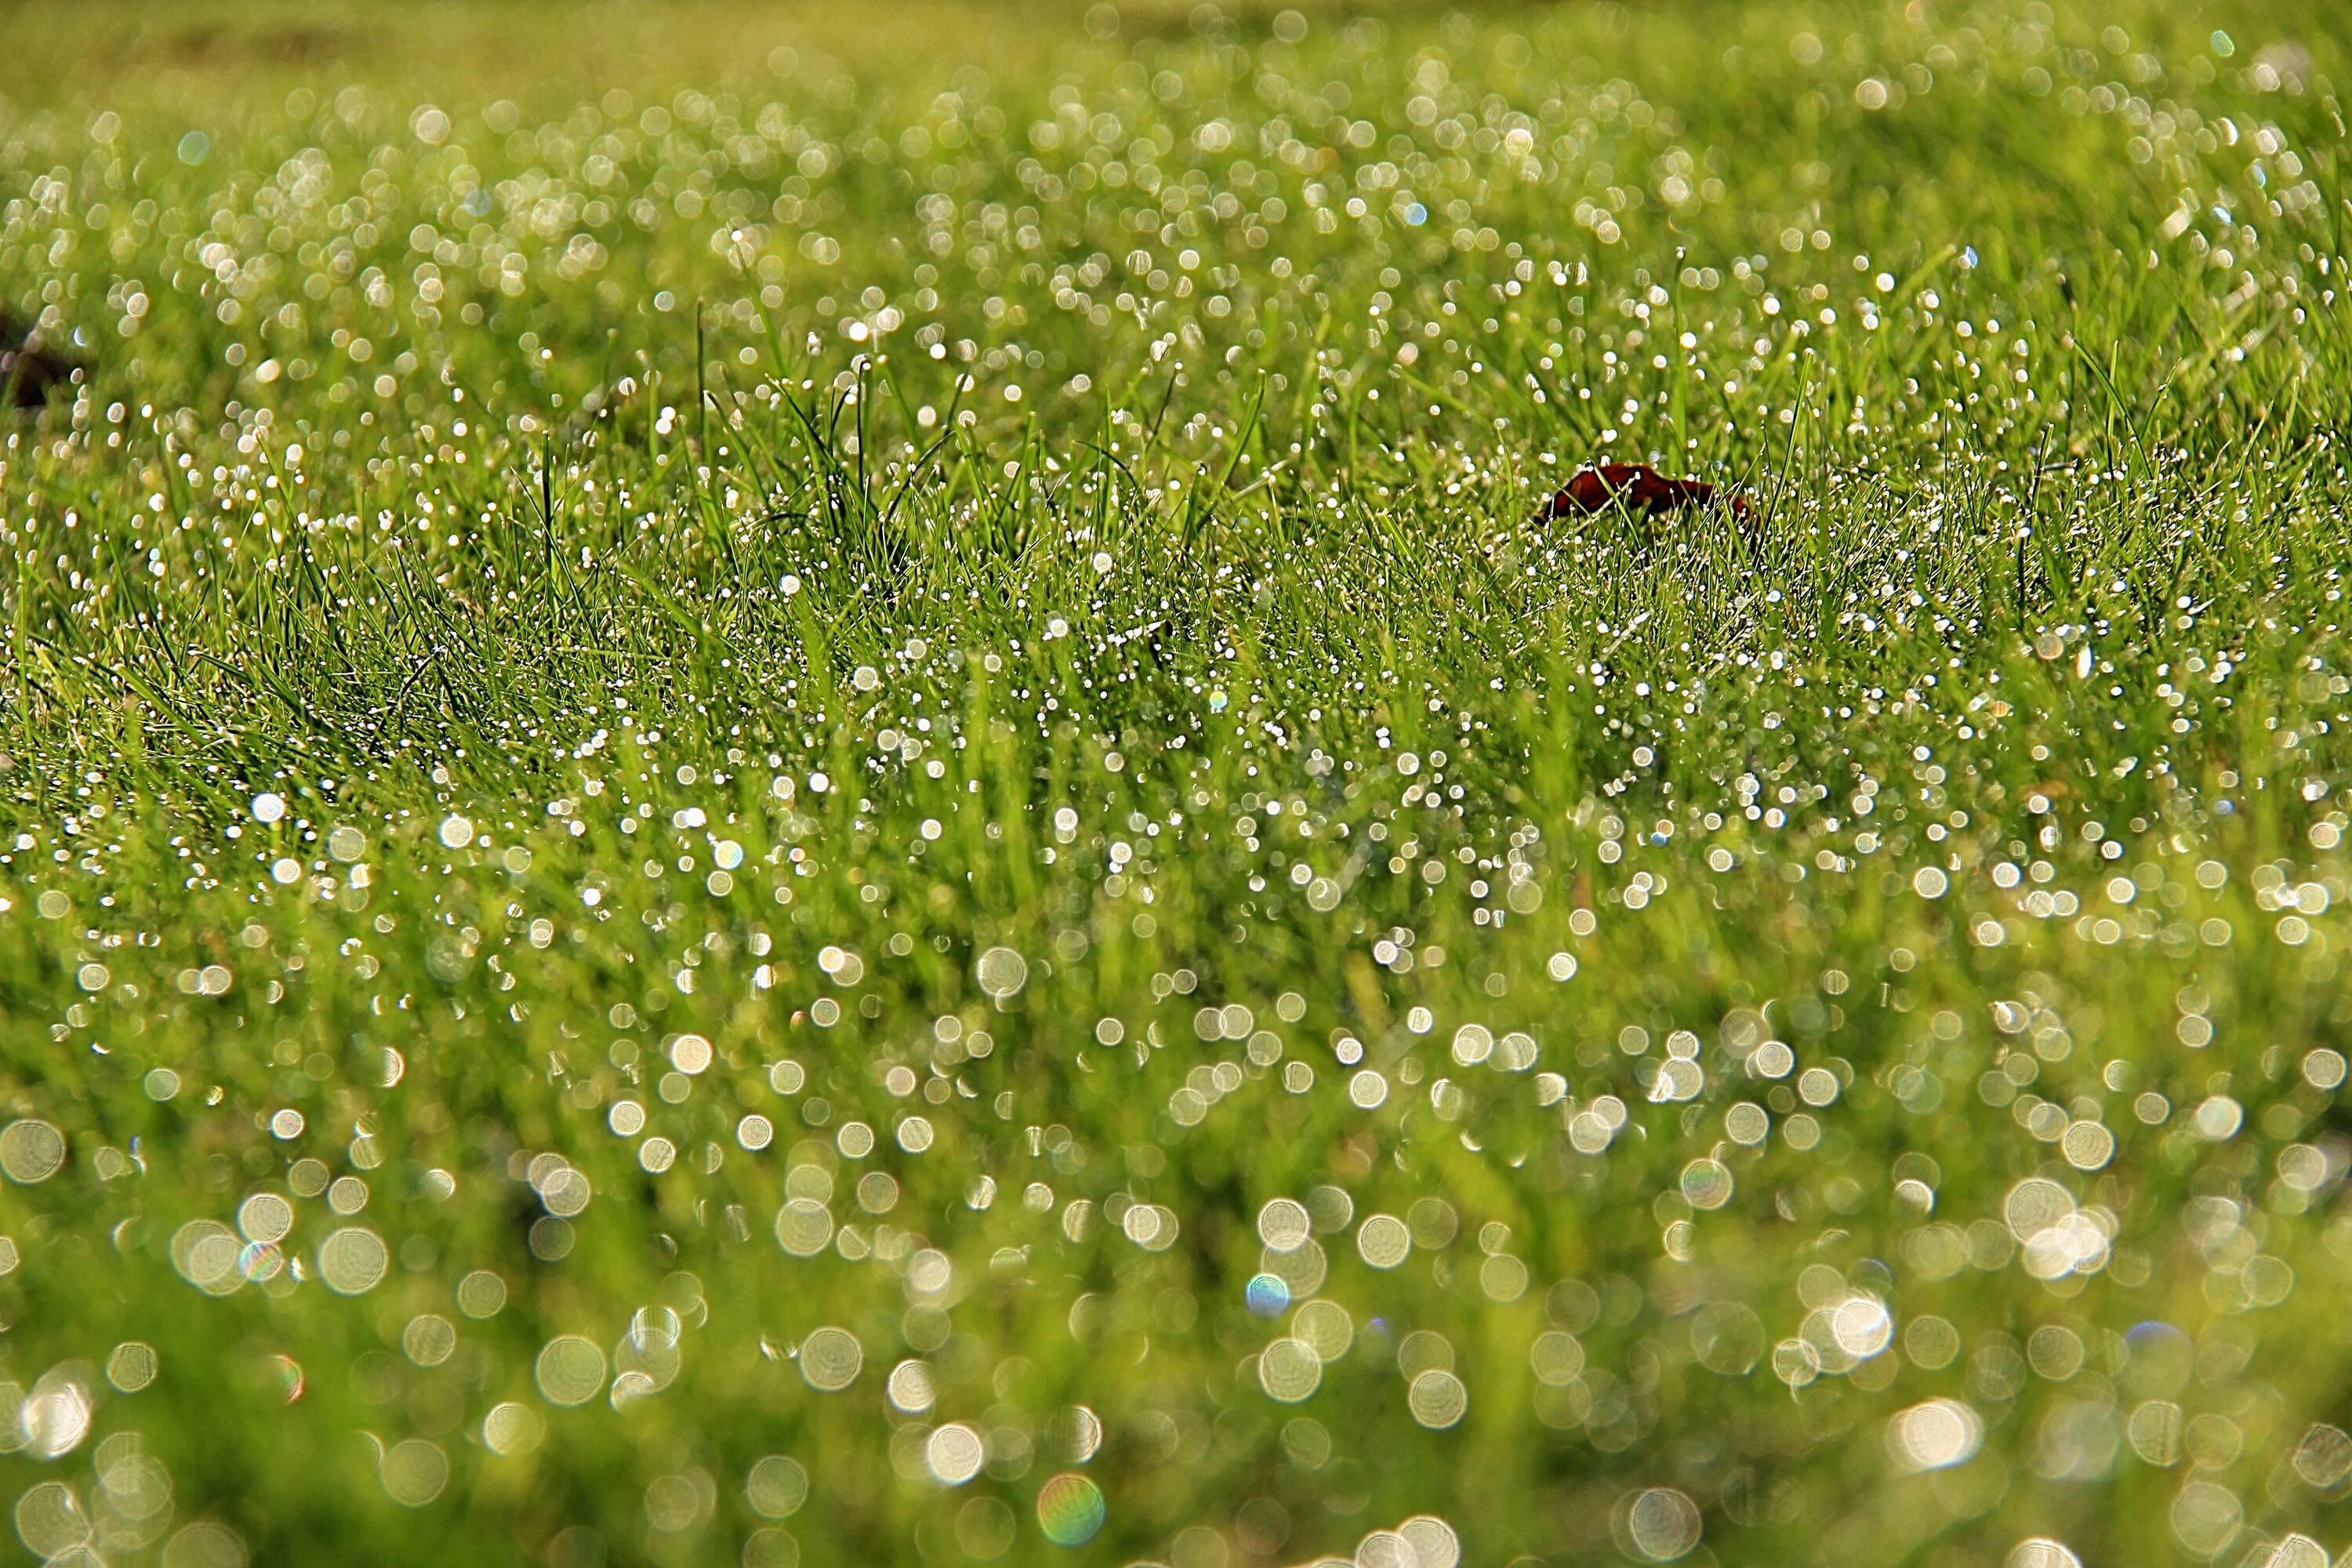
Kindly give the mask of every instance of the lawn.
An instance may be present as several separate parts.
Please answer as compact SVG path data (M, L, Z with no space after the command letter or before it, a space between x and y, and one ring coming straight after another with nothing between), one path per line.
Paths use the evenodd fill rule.
M2321 4L1055 5L119 4L15 7L0 51L0 310L27 344L0 447L0 1498L30 1559L65 1564L1024 1564L1411 1568L1632 1563L2321 1568L2352 1542L2347 805L2352 391L2341 17ZM1596 461L1706 479L1716 506L1550 511L1548 497Z

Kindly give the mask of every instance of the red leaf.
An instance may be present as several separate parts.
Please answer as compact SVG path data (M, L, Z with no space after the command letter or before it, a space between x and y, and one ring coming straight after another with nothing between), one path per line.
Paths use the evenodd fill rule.
M1718 504L1717 487L1705 480L1669 479L1647 465L1605 464L1580 469L1538 514L1538 521L1599 512L1620 501L1630 510L1652 517ZM1746 496L1735 493L1728 498L1727 508L1742 523L1751 521L1752 509Z

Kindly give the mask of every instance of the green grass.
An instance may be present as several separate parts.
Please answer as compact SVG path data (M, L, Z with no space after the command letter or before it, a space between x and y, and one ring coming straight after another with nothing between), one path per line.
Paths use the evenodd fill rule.
M79 6L17 16L0 70L0 307L85 365L72 397L0 426L0 1496L36 1556L105 1563L1517 1563L2326 1564L2352 1480L2345 805L2347 335L2340 33L2327 6L1707 4L1674 7L606 7ZM1606 457L1740 488L1759 518L1525 520L1580 464Z

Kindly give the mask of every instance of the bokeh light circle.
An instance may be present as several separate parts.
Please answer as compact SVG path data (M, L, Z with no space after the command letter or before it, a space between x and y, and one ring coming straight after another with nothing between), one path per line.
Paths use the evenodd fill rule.
M1937 1398L1908 1407L1891 1418L1886 1428L1886 1442L1890 1454L1900 1468L1913 1472L1944 1468L1965 1462L1976 1453L1982 1438L1983 1422L1972 1407L1951 1398Z
M1316 1300L1300 1307L1291 1321L1292 1336L1313 1350L1318 1358L1327 1364L1344 1355L1354 1340L1354 1320L1345 1307L1330 1300Z
M17 1121L0 1130L0 1171L9 1181L26 1186L48 1180L63 1164L67 1152L65 1138L57 1127L44 1121L28 1119Z
M1273 1341L1259 1355L1257 1366L1260 1384L1269 1397L1280 1403L1296 1404L1312 1395L1321 1382L1323 1363L1314 1348L1296 1339L1285 1338Z
M1074 1472L1063 1472L1048 1479L1040 1489L1035 1507L1041 1531L1049 1542L1067 1549L1085 1545L1100 1531L1107 1517L1107 1505L1101 1490L1090 1479Z
M385 1452L378 1469L386 1494L403 1507L420 1508L437 1498L447 1483L450 1466L446 1456L436 1444L422 1438L409 1438L394 1445Z
M957 1423L940 1426L931 1432L924 1446L925 1465L932 1478L943 1485L956 1487L968 1483L980 1472L985 1458L984 1445L979 1432L968 1425Z
M1759 1315L1740 1302L1720 1301L1707 1304L1693 1316L1690 1331L1694 1352L1702 1365L1721 1376L1742 1376L1752 1369L1763 1353L1768 1334Z
M2005 1568L2084 1568L2081 1560L2069 1547L2054 1540L2037 1537L2020 1542L2010 1552L2005 1561Z
M1049 1439L1055 1450L1067 1464L1081 1465L1088 1463L1100 1449L1105 1429L1101 1419L1089 1406L1079 1405L1064 1407L1054 1418L1049 1430Z
M801 1258L813 1257L825 1248L834 1233L834 1221L825 1206L811 1198L798 1197L788 1200L779 1211L774 1228L779 1245L785 1253Z
M774 1521L790 1517L804 1503L810 1489L806 1470L789 1456L771 1455L755 1461L748 1473L744 1490L746 1501L755 1513Z
M798 1360L803 1380L813 1388L824 1393L840 1392L855 1382L862 1370L865 1351L856 1336L845 1329L827 1326L814 1331L802 1342Z
M53 1561L89 1541L93 1526L71 1488L61 1481L50 1480L37 1483L21 1495L14 1510L16 1531L27 1548L45 1562Z
M1427 1428L1441 1431L1460 1423L1468 1409L1468 1392L1461 1379L1449 1370L1433 1368L1413 1377L1408 1392L1408 1405L1415 1422Z
M1280 1277L1270 1273L1260 1273L1250 1279L1244 1290L1244 1300L1249 1310L1257 1317L1270 1318L1277 1316L1289 1306L1291 1295L1288 1284Z
M1538 1337L1530 1347L1529 1357L1530 1367L1538 1381L1548 1386L1561 1387L1573 1383L1586 1365L1585 1352L1580 1343L1573 1335L1559 1331L1549 1331Z
M1631 1554L1651 1562L1672 1562L1685 1556L1698 1545L1702 1532L1702 1518L1697 1505L1685 1494L1675 1489L1660 1487L1632 1493L1621 1500L1613 1520L1621 1544Z
M319 1274L332 1291L348 1296L366 1293L381 1281L389 1268L390 1253L383 1238L365 1227L349 1226L331 1232L320 1245L317 1255Z
M199 1521L182 1529L168 1542L162 1557L163 1568L246 1568L249 1557L242 1539L231 1529L214 1521Z
M982 952L976 963L976 977L981 989L990 996L1002 1001L1023 990L1028 977L1028 965L1022 954L1008 946L994 946Z
M545 1420L538 1412L520 1403L506 1402L494 1406L485 1416L482 1428L483 1446L493 1454L502 1457L520 1456L536 1447L544 1436Z
M1385 1214L1376 1214L1367 1217L1358 1228L1356 1247L1364 1262L1374 1268L1391 1269L1402 1264L1412 1249L1411 1233L1402 1220Z
M1290 1197L1272 1199L1260 1209L1257 1221L1258 1235L1266 1248L1278 1253L1293 1251L1308 1240L1311 1229L1311 1218L1304 1205Z
M1407 1520L1399 1525L1396 1532L1413 1551L1415 1568L1457 1568L1463 1555L1459 1536L1446 1521L1430 1515L1420 1515Z
M593 1399L603 1390L607 1368L604 1352L595 1342L582 1336L565 1335L548 1341L536 1360L534 1371L536 1384L550 1403L563 1406L576 1406Z

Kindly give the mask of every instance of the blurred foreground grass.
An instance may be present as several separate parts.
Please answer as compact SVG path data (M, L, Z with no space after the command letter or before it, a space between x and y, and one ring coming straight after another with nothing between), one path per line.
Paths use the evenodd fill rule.
M2092 1563L2326 1564L2352 1475L2344 806L2347 340L2339 47L2325 7L1801 5L1663 8L104 6L19 11L0 70L0 310L83 370L50 407L0 427L0 1484L24 1548L55 1563ZM1744 487L1760 518L1523 520L1597 455Z

